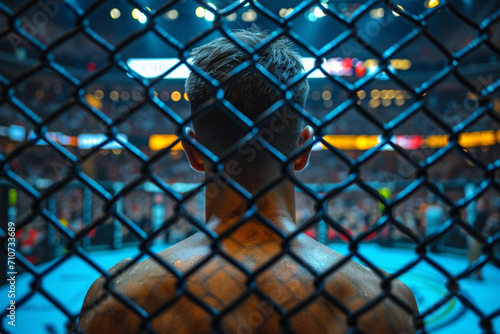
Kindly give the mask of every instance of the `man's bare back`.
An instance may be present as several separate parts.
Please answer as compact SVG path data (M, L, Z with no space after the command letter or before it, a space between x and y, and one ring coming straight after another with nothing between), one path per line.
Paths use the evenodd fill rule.
M147 318L153 329L160 333L211 333L217 329L228 334L269 333L345 333L356 326L369 334L413 334L412 315L418 312L414 297L408 288L397 280L391 281L390 293L381 289L381 277L353 261L348 261L322 280L318 280L314 273L323 273L343 259L341 255L303 234L296 235L289 244L282 248L283 239L253 218L240 225L221 241L218 247L225 255L217 251L209 237L200 232L157 255L172 266L186 279L180 279L152 259L128 266L124 261L110 270L112 274L119 273L114 281L116 292L139 306L143 310L132 310L114 296L102 289L104 278L98 279L92 286L85 299L79 324L87 333L138 333L148 324L139 315ZM288 235L296 231L295 183L290 180L294 172L303 170L307 165L313 144L317 143L312 126L307 126L296 110L305 107L309 87L300 56L285 38L276 38L270 44L268 34L257 28L235 32L231 38L222 37L193 50L190 64L211 77L223 81L224 99L255 122L266 111L272 111L272 117L259 121L259 137L291 160L278 159L276 152L265 148L254 140L241 140L249 131L212 102L222 96L207 79L192 71L186 82L194 130L186 127L181 141L192 169L206 174L205 205L205 219L208 228L218 235L232 227L252 209L276 228ZM280 87L259 75L256 67L239 66L256 62L282 83ZM235 43L233 37L256 51L252 56ZM366 304L375 301L381 301L375 308L366 309ZM213 153L210 157L199 150L199 144ZM388 296L399 299L406 307L406 311ZM233 189L235 182L240 190ZM234 183L228 186L228 178Z
M212 255L209 239L201 232L158 254L162 258L184 274L209 256L213 256L187 278L185 288L190 294L206 303L210 311L201 307L186 295L180 297L165 311L161 312L161 307L177 296L176 278L154 260L150 259L137 263L114 279L115 289L149 313L158 315L152 320L152 327L159 333L212 333L213 318L211 313L226 313L220 319L220 328L227 333L281 333L285 328L280 320L280 312L295 310L289 318L289 326L295 333L345 333L349 328L346 315L318 291L315 285L315 276L288 255L284 255L255 278L255 286L267 297L261 298L253 294L237 305L230 305L247 292L248 282L246 274L219 255ZM94 308L82 313L79 325L88 333L140 333L141 319L108 292L107 297L101 298L104 292L101 287L105 279L100 278L92 286L87 295L82 310L100 300ZM221 250L236 260L252 273L281 252L281 239L258 223L248 222L221 243ZM353 261L349 261L325 279L325 291L353 312L381 294L380 278L370 270ZM414 333L411 315L386 297L380 304L359 318L359 328L368 333ZM295 237L290 250L318 273L322 273L344 257L304 235ZM404 284L396 280L392 282L391 291L417 313L417 306L411 292ZM295 307L315 295L319 296L297 312ZM109 271L116 272L128 262L123 261Z

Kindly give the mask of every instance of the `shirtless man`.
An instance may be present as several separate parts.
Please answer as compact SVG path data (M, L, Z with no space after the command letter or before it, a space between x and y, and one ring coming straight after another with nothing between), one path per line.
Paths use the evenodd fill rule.
M276 149L283 158L294 154L287 163L289 168L285 173L283 165L261 142L245 138L232 154L226 155L228 149L248 132L244 125L227 116L230 112L214 99L222 93L208 81L193 72L186 81L186 90L190 99L194 131L187 128L183 146L193 169L205 173L209 182L206 189L206 227L214 237L232 229L216 246L205 233L200 232L156 255L174 267L178 275L186 278L182 280L152 258L134 263L125 259L109 270L114 293L109 293L104 276L95 281L88 292L83 305L79 325L86 333L148 333L150 328L159 333L305 333L309 334L346 333L351 329L359 329L348 333L408 334L416 332L412 320L419 314L413 293L397 279L389 279L382 284L383 278L391 276L382 270L376 272L345 258L333 250L299 232L286 246L282 238L296 232L294 185L284 176L306 168L313 141L313 128L304 125L294 108L303 108L309 87L306 79L299 81L285 95L275 82L287 83L304 71L300 58L283 38L261 48L262 42L269 39L266 33L252 29L234 33L234 37L249 47L259 49L257 63L277 79L273 82L257 72L248 55L231 41L223 37L194 50L192 64L221 83L225 99L249 118L259 123L261 137ZM244 198L244 194L259 195L253 204ZM227 176L243 189L237 191L227 182ZM137 307L132 308L118 298L118 293ZM273 110L268 119L257 117L267 110ZM214 160L225 156L218 169ZM214 154L208 156L198 143ZM262 188L271 184L268 191L258 193ZM363 307L378 301L375 307Z

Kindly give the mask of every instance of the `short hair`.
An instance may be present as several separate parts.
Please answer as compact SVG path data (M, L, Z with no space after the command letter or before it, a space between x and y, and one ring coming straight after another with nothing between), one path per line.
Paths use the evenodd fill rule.
M239 65L252 57L230 39L223 37L196 48L191 53L192 60L191 64L220 82L229 79L222 87L224 91L224 98L246 116L253 121L277 102L285 99L284 92L261 73L253 65L229 78L228 74ZM219 156L249 132L228 115L230 111L222 110L214 104L208 107L209 110L194 118L192 122L199 142L215 154ZM292 43L284 37L278 37L257 52L258 56L256 63L263 67L282 83L286 84L304 71L300 55L292 49ZM280 122L280 133L274 135L272 140L268 140L275 148L285 155L289 155L296 147L303 124L302 118L296 110L286 103L274 112L278 114L271 116L259 126L262 130L275 115L280 117L273 122ZM215 97L216 91L212 84L193 71L187 79L185 86L193 115L204 110L207 101ZM245 30L234 31L231 36L252 48L256 46L268 37L268 33L255 27ZM304 77L290 89L295 103L304 108L309 88L308 79Z

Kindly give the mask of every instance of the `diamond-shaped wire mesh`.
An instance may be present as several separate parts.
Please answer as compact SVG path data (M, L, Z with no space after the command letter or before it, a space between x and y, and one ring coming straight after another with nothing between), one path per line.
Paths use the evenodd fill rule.
M45 234L36 251L22 242L24 235L18 235L17 267L32 279L31 292L16 300L18 311L36 294L44 297L65 316L68 332L83 332L77 324L79 315L46 288L47 277L75 256L103 275L104 289L139 318L141 333L156 333L160 327L154 322L181 299L210 316L210 332L223 333L225 319L251 298L262 301L276 313L276 332L294 333L294 317L320 298L340 311L350 333L360 333L358 319L388 298L406 314L413 310L391 290L391 282L423 263L445 277L447 294L413 316L415 330L427 333L426 320L452 298L474 313L484 333L494 333L493 322L500 313L500 308L484 311L460 286L459 282L488 264L500 268L498 253L500 230L491 222L487 234L475 229L467 212L479 198L498 197L500 160L496 155L500 141L500 81L500 7L493 2L451 1L389 1L344 2L303 0L281 5L270 1L85 1L39 0L0 2L2 63L0 67L0 101L2 146L0 157L2 265L6 265L10 242L7 221L16 220L16 229ZM302 211L295 231L286 234L258 211L256 202L275 186L274 182L252 193L222 172L223 165L240 146L252 141L284 166L276 181L289 180L298 191L299 206L309 206L309 212ZM324 288L325 279L338 271L344 260L321 272L291 250L291 243L305 232L324 242L331 238L349 244L345 261L356 259L376 273L382 293L353 311ZM191 115L183 91L184 79L163 80L186 69L195 72L218 92L250 67L284 94L258 118L250 119L217 92ZM176 292L150 313L115 288L112 280L147 255L175 280ZM251 218L259 221L267 232L281 239L282 248L254 272L226 252L220 243ZM291 307L285 308L258 287L259 277L285 256L303 268L314 284L314 290ZM188 280L215 256L225 263L246 283L246 291L219 308L186 287ZM249 132L223 153L216 155L192 139L184 130L196 118L209 113L215 106ZM152 248L158 239L182 229L197 230L211 240L211 253L186 273L157 255ZM245 200L247 210L232 227L218 234L203 224L203 189L211 182L222 182ZM314 129L315 137L289 156L283 155L258 131L284 104ZM215 79L188 61L192 49L223 35L248 56L224 78ZM257 62L261 51L286 36L309 62L303 73L283 83ZM394 234L415 250L413 258L388 276L360 249L373 239L384 245L394 242ZM469 239L480 251L469 267L452 272L429 253L455 237ZM447 220L433 230L400 218L404 204L422 197L431 198L445 208ZM187 177L191 186L174 182L188 173L176 164L181 140L191 143L214 167L205 180ZM132 242L138 251L121 271L107 272L91 258L91 250L119 248ZM367 218L364 228L352 227L350 218L340 219L342 206L361 198L379 214ZM231 32L240 19L249 25L255 21L270 34L254 48L247 45ZM311 148L324 151L321 159L312 157L311 174L292 174L289 167L304 151ZM290 92L308 76L311 84L310 104L304 108L292 101ZM143 206L154 210L160 205L168 207L164 213L142 221L139 212ZM152 148L154 129L172 134L160 148ZM449 91L465 95L472 106L456 109ZM388 161L397 161L396 173L383 173ZM73 211L82 211L76 227L68 222ZM82 199L80 206L63 207L72 197ZM170 54L175 61L166 65L157 59ZM137 53L157 60L155 65L137 57ZM2 322L2 333L15 332L6 322ZM103 301L99 299L81 311L96 308ZM15 205L20 220L6 210ZM414 75L405 74L410 67L420 67ZM323 86L311 83L318 76ZM2 309L2 320L10 311ZM198 20L195 25L184 16ZM128 88L107 90L121 85Z

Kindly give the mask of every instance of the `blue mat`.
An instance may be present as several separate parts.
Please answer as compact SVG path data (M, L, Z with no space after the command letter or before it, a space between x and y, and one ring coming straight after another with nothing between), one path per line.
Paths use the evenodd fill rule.
M4 328L8 329L10 333L29 334L37 333L58 334L66 333L67 316L39 292L32 293L31 284L34 278L28 273L18 275L16 283L16 301L18 305L24 297L31 295L30 299L16 310L16 327L7 326L8 318L2 319ZM65 307L72 315L76 315L79 311L86 293L91 283L100 276L98 272L84 261L73 256L49 274L45 275L40 284L60 305ZM469 334L482 333L477 315L463 305L459 299L453 298L425 318L428 332L434 334ZM427 263L423 261L400 278L414 291L421 313L448 294L446 287L446 277ZM460 290L466 298L486 315L490 314L500 308L500 271L492 266L486 266L483 270L484 280L464 279L459 282ZM360 253L379 267L389 272L395 271L417 257L412 251L392 248L383 248L374 244L361 245ZM119 250L92 252L90 256L102 269L107 269L126 257L132 257L139 252L134 247ZM467 259L446 255L431 254L431 258L436 261L452 274L460 273L468 264ZM344 254L348 251L346 245L333 245L334 249ZM494 333L500 333L500 317L494 321ZM0 295L7 296L8 287L4 284L0 289ZM2 298L1 306L4 310L8 306L6 298ZM40 266L41 271L47 269L53 262ZM153 249L158 252L166 246L158 246Z

